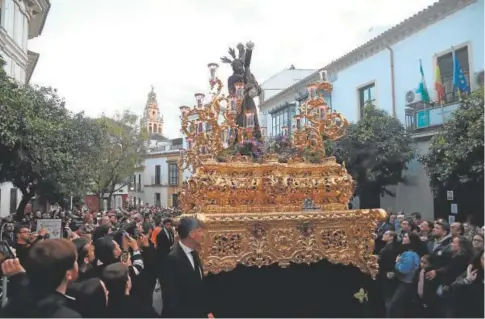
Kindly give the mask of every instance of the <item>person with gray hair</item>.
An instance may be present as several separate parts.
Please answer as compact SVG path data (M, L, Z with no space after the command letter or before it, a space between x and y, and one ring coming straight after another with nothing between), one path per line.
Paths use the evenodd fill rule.
M203 270L199 255L197 251L200 249L203 238L203 231L204 225L201 221L194 217L182 217L179 221L177 227L177 232L179 237L179 241L175 243L170 252L166 257L160 277L160 283L162 291L162 298L163 302L162 317L173 318L199 318L203 317L207 318L210 312L208 302L211 298L208 298L204 284Z

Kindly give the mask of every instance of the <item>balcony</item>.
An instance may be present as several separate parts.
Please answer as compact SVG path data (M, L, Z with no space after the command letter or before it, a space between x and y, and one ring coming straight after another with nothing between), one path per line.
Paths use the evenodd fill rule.
M150 147L147 151L147 153L154 153L171 152L183 149L182 145L180 144L176 144L178 145L172 145L160 146Z
M407 107L405 111L405 126L407 131L412 134L419 134L427 132L440 127L447 122L452 112L459 108L460 105L458 96L453 93L448 93L445 98L445 105L439 105L436 103L418 103Z
M152 176L150 180L150 184L149 185L145 184L145 186L150 186L155 187L162 186L166 187L167 186L171 186L166 182L162 182L162 178L161 175L159 179L158 179L154 176Z

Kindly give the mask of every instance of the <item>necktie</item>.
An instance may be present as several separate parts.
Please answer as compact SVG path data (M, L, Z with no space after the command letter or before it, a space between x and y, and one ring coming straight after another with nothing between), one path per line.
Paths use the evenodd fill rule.
M198 254L195 250L190 252L193 258L194 262L194 270L200 278L201 274L200 259Z
M172 245L174 242L174 236L172 230L168 230L170 241Z

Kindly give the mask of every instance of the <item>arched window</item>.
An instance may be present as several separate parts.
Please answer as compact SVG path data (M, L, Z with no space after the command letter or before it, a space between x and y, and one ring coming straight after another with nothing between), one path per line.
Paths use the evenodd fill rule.
M162 127L160 124L158 127L158 131L161 135L162 131Z
M150 124L148 129L149 133L152 133L152 125Z

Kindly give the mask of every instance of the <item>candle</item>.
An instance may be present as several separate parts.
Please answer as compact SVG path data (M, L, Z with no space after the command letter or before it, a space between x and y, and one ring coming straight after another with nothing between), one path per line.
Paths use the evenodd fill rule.
M287 136L288 132L288 127L286 126L282 126L282 131L284 136Z
M315 84L311 84L307 85L308 98L311 100L315 99L317 96L316 92L317 88L317 85Z
M182 112L182 117L185 117L188 113L190 109L188 106L180 106L181 114Z
M254 125L254 113L250 112L246 113L246 126L250 128L252 128Z
M237 110L236 111L237 105L237 98L235 96L231 95L228 99L229 99L229 104L231 113L232 112L236 112Z
M187 142L187 144L189 151L192 147L192 139L191 138L187 138L186 140Z
M196 93L195 96L197 104L196 104L199 109L203 107L203 100L205 96L204 94L200 93Z
M219 65L215 63L210 63L209 62L208 67L210 71L210 79L211 81L215 81L216 77L216 70L218 69Z
M299 115L297 115L294 117L296 121L296 126L297 130L300 130L301 126L301 116Z
M320 114L320 119L324 119L326 117L327 107L327 106L323 104L319 106Z

